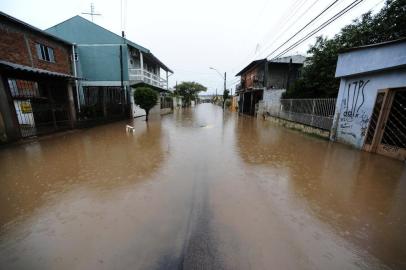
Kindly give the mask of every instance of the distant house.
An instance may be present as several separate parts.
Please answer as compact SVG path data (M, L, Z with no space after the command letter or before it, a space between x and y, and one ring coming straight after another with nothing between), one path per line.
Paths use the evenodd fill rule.
M344 51L339 55L336 72L336 77L341 78L340 86L338 95L331 139L352 145L357 148L382 154L404 160L406 159L406 38L395 41L355 48Z
M35 136L69 128L74 125L76 119L73 88L75 78L72 72L72 47L71 43L10 16L0 11L0 142L8 142L24 137Z
M236 94L239 95L239 112L250 115L255 115L255 108L259 101L271 99L279 99L284 91L299 77L301 68L305 60L305 57L301 55L290 56L271 60L263 59L254 61L235 75L241 77L240 84L237 85L236 90Z
M83 78L77 85L79 100L79 116L84 117L117 117L124 116L129 114L134 117L144 114L143 110L133 104L133 92L135 87L144 85L153 88L161 93L160 104L152 112L158 111L166 106L172 106L172 102L165 101L165 92L168 92L168 74L173 72L147 49L131 41L79 16L75 16L46 30L49 33L69 41L75 44L74 49L75 60L74 65L76 76Z

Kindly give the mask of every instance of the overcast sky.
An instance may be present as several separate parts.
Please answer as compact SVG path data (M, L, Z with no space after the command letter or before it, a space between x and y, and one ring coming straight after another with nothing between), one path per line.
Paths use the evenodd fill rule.
M94 22L118 34L124 28L127 38L149 49L176 73L170 77L170 85L183 81L196 81L208 87L210 93L215 93L216 87L220 93L223 88L222 77L208 67L214 67L222 73L227 72L227 84L234 87L237 79L234 75L252 60L266 57L271 52L285 41L329 5L334 0L231 0L227 1L213 0L147 0L143 1L119 0L65 0L1 0L0 10L41 29L45 29L73 16L90 11L90 3L94 3L95 11L103 15L94 17ZM319 33L328 36L333 36L344 26L370 9L376 12L383 6L384 0L363 0L365 1ZM334 15L354 0L339 0L337 4L322 16L302 35L298 35L298 39ZM305 53L315 39L311 39L287 54ZM120 12L122 5L124 12ZM89 19L88 15L81 15Z

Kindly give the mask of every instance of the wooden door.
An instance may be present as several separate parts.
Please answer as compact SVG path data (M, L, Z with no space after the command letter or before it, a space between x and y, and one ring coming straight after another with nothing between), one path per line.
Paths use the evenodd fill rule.
M384 124L379 142L376 151L377 153L381 154L402 160L406 160L406 89L397 89L395 90L389 90L388 95L387 104L388 102L388 108L385 112L384 119L383 117Z
M380 134L380 131L382 128L383 121L382 120L384 112L384 107L388 94L388 90L380 90L377 94L373 111L371 118L369 122L369 125L363 149L370 152L375 152L377 147L378 142L378 138Z
M406 89L389 89L378 92L372 116L370 122L364 146L365 150L402 160L406 160Z

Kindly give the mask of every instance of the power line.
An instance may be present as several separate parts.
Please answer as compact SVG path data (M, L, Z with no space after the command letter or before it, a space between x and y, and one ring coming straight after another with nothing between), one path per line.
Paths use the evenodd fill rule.
M289 31L291 27L295 25L298 21L299 20L311 9L314 5L320 1L321 0L315 0L301 15L297 16L296 20L293 22L286 28L285 27L283 31L280 31L279 35L277 35L277 37L272 39L268 44L262 51L266 51L273 43L281 37L287 32Z
M354 1L332 17L326 21L318 27L296 42L280 53L271 59L275 59L283 55L292 49L298 46L305 41L315 34L329 25L336 20L355 7L365 0L356 0ZM268 55L269 57L272 53Z
M271 30L266 34L264 40L263 38L264 48L260 50L262 51L260 52L267 50L268 47L282 35L293 25L297 22L297 20L301 18L308 10L307 10L299 16L296 16L298 11L302 8L306 1L301 2L299 1L296 3L298 3L293 9L289 15L288 13L289 9L287 10L281 18ZM279 31L277 31L277 38L273 38L269 41L265 43L265 41L268 37L279 24L282 27L278 27ZM290 26L286 28L286 25L290 22L292 18L298 18L295 22L290 24ZM255 53L254 57L254 59L256 55L259 55ZM312 6L316 3L314 3L310 6ZM320 0L316 0L315 2L319 1Z
M267 58L278 50L283 46L286 44L301 32L308 26L323 14L340 0L336 0L328 6L320 13L303 27L298 31L291 37L277 48L274 50L269 54L265 57Z
M283 24L289 22L290 20L296 13L299 9L306 1L307 0L296 0L283 14L279 19L276 24L280 24L283 20ZM257 53L255 51L253 56L250 54L244 58L244 60L240 62L239 66L251 59L256 57ZM276 27L274 27L267 33L266 33L264 38L263 38L260 43L258 40L257 45L263 42L262 41L262 40L266 40L268 35L272 33L272 30ZM289 10L293 10L292 12L292 16L285 16L287 15ZM262 52L263 50L262 48L262 50L260 49ZM265 44L266 45L269 43Z

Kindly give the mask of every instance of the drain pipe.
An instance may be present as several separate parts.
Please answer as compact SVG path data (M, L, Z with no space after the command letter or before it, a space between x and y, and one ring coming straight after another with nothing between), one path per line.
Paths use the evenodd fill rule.
M120 73L121 85L121 89L125 96L126 96L126 89L124 89L124 82L123 59L123 45L120 45ZM125 33L123 30L122 33L123 44L125 44ZM124 105L124 101L121 101L122 105L122 112L123 114L125 110Z
M76 57L75 48L76 44L75 42L72 46L73 62L73 68L75 79L75 86L76 90L77 102L78 111L79 113L81 112L80 107L79 93L78 88L77 69L76 64Z

